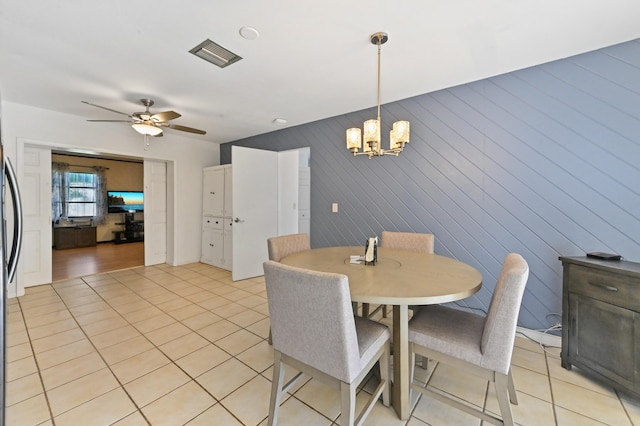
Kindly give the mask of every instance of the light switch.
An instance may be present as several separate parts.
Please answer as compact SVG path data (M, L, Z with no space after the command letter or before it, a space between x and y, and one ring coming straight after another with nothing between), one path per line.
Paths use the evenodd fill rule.
M338 203L332 203L332 211L333 213L337 213L338 211Z

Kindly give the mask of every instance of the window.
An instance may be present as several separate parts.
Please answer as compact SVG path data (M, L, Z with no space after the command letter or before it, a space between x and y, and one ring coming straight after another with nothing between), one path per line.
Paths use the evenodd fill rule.
M88 172L70 171L69 164L60 162L52 162L52 221L57 222L63 218L76 218L81 217L92 218L94 224L105 224L107 219L106 190L106 184L105 167L97 166L74 166L78 167L86 167L92 170Z
M67 177L68 181L66 203L65 209L66 213L65 217L92 217L96 215L96 207L97 177L95 173L68 172Z

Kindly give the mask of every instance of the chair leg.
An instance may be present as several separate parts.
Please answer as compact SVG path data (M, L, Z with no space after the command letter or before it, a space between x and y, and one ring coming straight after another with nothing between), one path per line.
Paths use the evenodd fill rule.
M268 426L277 425L279 410L282 398L284 377L285 369L281 360L281 355L279 351L274 351L274 366L270 400L268 422Z
M427 358L420 355L417 355L416 357L417 363L422 369L426 370L428 367L428 360Z
M341 420L340 424L343 426L354 426L355 422L355 415L356 393L356 383L352 386L346 383L342 382L340 383L341 389Z
M409 400L411 400L412 385L414 380L416 355L414 351L413 344L414 343L409 342L409 383L410 391Z
M503 422L505 426L513 426L514 424L513 416L509 400L509 390L510 374L505 375L496 373L495 378L495 382L496 394Z
M388 313L387 310L387 306L385 305L384 304L382 309L383 315L382 313L383 318L387 318Z
M508 384L509 398L511 403L515 405L518 405L517 394L516 392L511 369L509 369L508 378Z
M390 344L386 343L385 352L379 360L380 374L380 381L386 382L385 389L384 387L382 397L383 399L383 405L389 408L390 404L390 389L391 385L390 376Z
M268 344L272 346L273 345L272 338L272 334L271 329L270 327L268 339Z
M369 316L370 305L367 303L363 303L362 306L362 317L364 318L368 318Z

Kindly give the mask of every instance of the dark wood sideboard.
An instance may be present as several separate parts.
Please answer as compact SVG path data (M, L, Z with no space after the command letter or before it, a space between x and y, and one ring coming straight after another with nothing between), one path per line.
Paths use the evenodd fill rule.
M564 368L569 369L574 366L589 375L636 398L640 398L640 264L623 260L611 261L584 257L559 257L563 265L563 295L561 363Z
M65 249L83 247L96 246L97 242L96 237L96 226L73 226L69 227L53 227L53 244L55 249Z

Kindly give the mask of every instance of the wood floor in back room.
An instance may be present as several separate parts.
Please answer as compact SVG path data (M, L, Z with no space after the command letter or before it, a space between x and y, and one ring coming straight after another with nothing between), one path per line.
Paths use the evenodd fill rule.
M92 247L79 248L60 250L52 249L52 278L53 282L71 278L140 266L144 266L144 242L138 242L122 244L116 244L109 242L104 242Z

